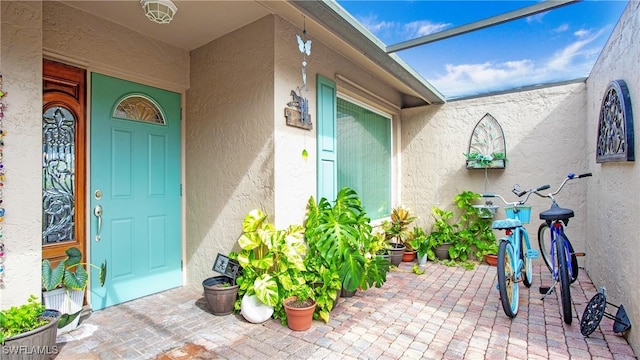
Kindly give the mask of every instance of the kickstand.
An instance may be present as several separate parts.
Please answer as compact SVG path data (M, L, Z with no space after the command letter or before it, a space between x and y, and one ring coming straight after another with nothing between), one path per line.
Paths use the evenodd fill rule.
M539 290L540 294L543 294L541 300L544 300L544 298L554 292L553 291L553 290L558 282L558 280L554 280L553 284L549 287L539 287Z

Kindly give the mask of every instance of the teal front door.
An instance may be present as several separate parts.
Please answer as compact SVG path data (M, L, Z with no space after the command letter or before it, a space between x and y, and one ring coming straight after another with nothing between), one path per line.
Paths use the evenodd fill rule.
M91 78L90 193L91 218L90 259L92 264L100 264L106 259L108 268L105 286L100 288L96 270L92 270L91 293L91 307L96 310L182 285L181 244L181 193L180 94L93 73Z

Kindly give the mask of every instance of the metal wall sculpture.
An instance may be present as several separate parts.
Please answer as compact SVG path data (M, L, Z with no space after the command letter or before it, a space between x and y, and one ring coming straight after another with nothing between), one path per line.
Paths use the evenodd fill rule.
M478 122L474 128L470 138L468 151L465 155L467 159L466 164L467 169L478 169L497 168L504 169L506 164L506 145L503 131L500 125L494 117L487 112Z
M600 110L597 135L597 145L596 160L598 163L619 161L634 161L634 135L632 109L629 92L626 83L622 80L614 80L609 85L603 98Z

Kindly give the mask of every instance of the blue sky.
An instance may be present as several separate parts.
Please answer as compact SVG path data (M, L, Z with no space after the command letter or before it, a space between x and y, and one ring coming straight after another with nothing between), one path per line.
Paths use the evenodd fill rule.
M413 48L397 52L399 56L449 99L507 90L522 87L587 77L591 69L627 4L627 0L585 0L539 14ZM536 1L399 1L338 0L338 3L386 45L392 45L422 36L449 29L536 4Z

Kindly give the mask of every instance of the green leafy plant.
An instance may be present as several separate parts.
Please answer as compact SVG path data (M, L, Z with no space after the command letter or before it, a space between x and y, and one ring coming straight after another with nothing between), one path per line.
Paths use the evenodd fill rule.
M420 257L428 253L430 246L430 239L422 227L416 226L410 234L408 243L410 244L411 248L416 249L418 257Z
M373 234L369 219L361 204L361 200L353 189L345 187L339 191L333 206L326 198L321 198L317 204L312 196L308 202L307 215L305 220L306 236L310 250L311 258L316 257L321 258L316 266L323 266L331 272L337 274L342 289L353 291L359 288L365 290L371 286L381 287L386 280L389 264L387 260L375 255L380 243Z
M99 270L99 282L102 287L106 281L107 269L107 264L105 260L99 267L89 263L81 263L82 255L81 251L75 247L71 247L65 251L67 258L59 262L54 269L48 259L43 260L42 265L42 280L43 288L48 291L60 287L64 287L75 290L84 290L88 283L89 275L84 266L90 266Z
M495 249L497 245L491 225L491 219L481 217L478 208L474 206L476 201L482 197L473 191L462 191L453 198L456 208L457 219L453 220L455 215L453 211L447 211L436 207L432 209L435 221L432 226L432 230L428 237L430 241L427 253L430 260L436 260L434 249L436 245L447 243L453 244L449 249L450 265L461 265L467 268L475 267L469 260L470 254L481 260L484 254Z
M425 270L420 269L420 266L418 264L414 264L413 267L413 272L418 275L421 275L425 273Z
M489 154L483 154L476 152L469 152L471 153L466 153L462 154L467 158L468 165L472 167L481 168L488 168L494 165L494 161L498 160L502 160L507 161L505 153L500 152L496 152Z
M88 284L89 274L84 266L94 267L99 270L98 279L100 286L104 286L107 274L107 264L106 260L99 266L88 263L81 263L82 257L81 251L76 247L71 247L65 250L67 257L59 262L54 268L48 259L43 260L41 269L42 283L44 291L50 291L59 288L65 288L66 291L67 303L70 304L71 300L70 290L75 290L84 291ZM62 315L58 323L58 328L62 328L73 321L73 320L81 314L81 310L72 314L62 311Z
M382 227L385 232L386 238L389 243L401 244L407 248L406 251L414 251L409 241L410 239L410 231L409 227L417 218L412 214L410 210L406 209L401 206L399 206L391 210L390 220L383 222Z
M50 320L42 317L45 308L42 304L38 302L36 296L32 295L28 299L27 303L19 306L14 306L4 310L0 311L0 344L4 344L5 339L30 331L47 324Z
M255 209L246 215L243 221L243 233L238 241L241 250L237 254L237 259L242 268L242 273L237 279L239 299L236 301L235 308L240 310L241 298L244 294L255 295L263 303L274 307L274 317L286 323L286 315L282 303L289 296L296 295L300 298L313 298L310 286L306 281L305 276L306 269L304 259L307 253L307 246L304 239L304 229L298 225L292 225L284 230L277 230L273 224L268 221L268 215L261 210Z

